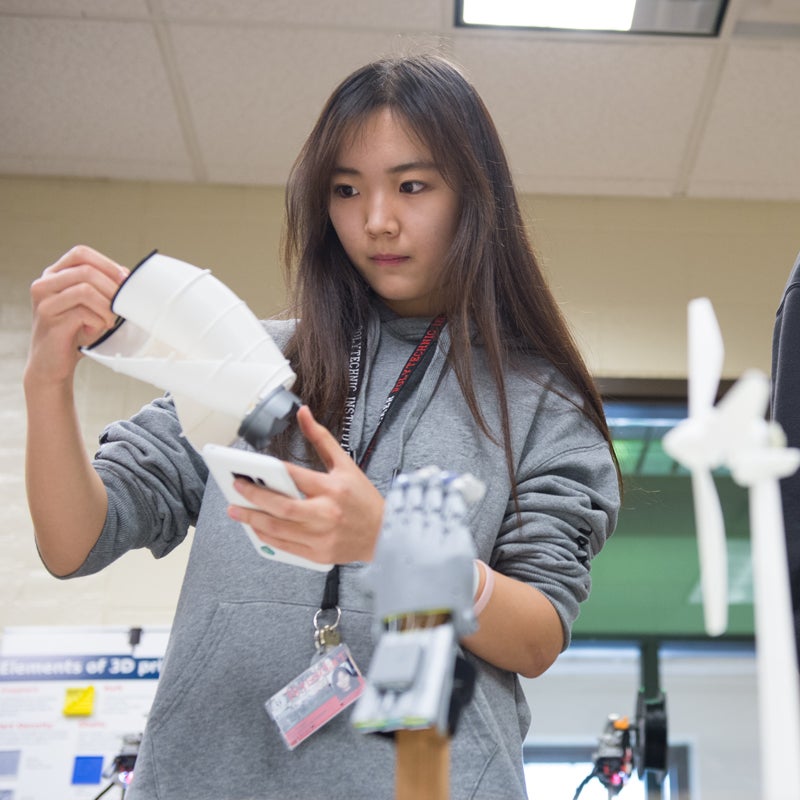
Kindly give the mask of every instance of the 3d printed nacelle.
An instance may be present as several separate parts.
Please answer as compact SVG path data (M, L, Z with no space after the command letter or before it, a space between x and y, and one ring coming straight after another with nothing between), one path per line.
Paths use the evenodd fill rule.
M256 449L263 449L273 435L283 430L301 402L290 390L296 378L289 364L248 306L209 271L155 252L143 260L127 277L112 301L112 309L120 318L117 326L81 352L113 370L153 384L172 395L184 435L199 452L206 443L228 444L241 435Z

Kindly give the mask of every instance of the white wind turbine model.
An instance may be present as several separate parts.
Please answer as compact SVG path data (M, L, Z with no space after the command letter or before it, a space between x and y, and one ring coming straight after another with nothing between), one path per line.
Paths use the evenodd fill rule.
M721 374L723 355L722 339L711 303L706 297L690 301L688 311L689 361L689 417L664 436L664 449L691 472L707 634L714 636L722 634L727 626L727 559L722 511L710 470L726 465L737 483L749 489L750 522L753 569L763 800L800 800L800 772L796 769L800 752L800 694L779 479L793 474L800 465L800 450L787 448L781 427L764 419L769 399L769 378L755 369L746 372L717 405L713 405Z

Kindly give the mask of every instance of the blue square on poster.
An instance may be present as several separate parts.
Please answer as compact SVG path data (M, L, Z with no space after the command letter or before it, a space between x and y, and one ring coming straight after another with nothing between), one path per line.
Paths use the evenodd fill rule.
M72 778L72 785L77 785L98 784L101 780L103 764L103 756L77 756L75 759Z
M21 758L21 750L2 750L0 753L0 776L5 777L17 777L19 770L19 766ZM0 796L0 800L2 800L2 796Z

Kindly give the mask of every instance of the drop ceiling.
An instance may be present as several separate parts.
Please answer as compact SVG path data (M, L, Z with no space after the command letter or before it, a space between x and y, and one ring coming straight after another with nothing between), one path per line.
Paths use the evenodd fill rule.
M0 1L0 174L280 186L324 99L342 77L357 66L383 54L434 47L462 65L484 97L505 141L520 189L533 193L660 197L682 196L770 200L800 200L800 89L800 3L795 0L730 0L719 38L455 29L454 0L7 0Z

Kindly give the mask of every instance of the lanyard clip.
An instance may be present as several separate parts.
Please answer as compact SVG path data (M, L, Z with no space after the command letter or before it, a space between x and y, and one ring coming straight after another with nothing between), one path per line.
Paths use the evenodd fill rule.
M321 608L316 611L313 621L314 631L314 640L317 658L330 651L341 643L341 633L338 627L341 619L341 610L338 605L332 608L324 609ZM333 621L326 623L320 619L323 613L328 611L332 612L335 611L335 617Z

